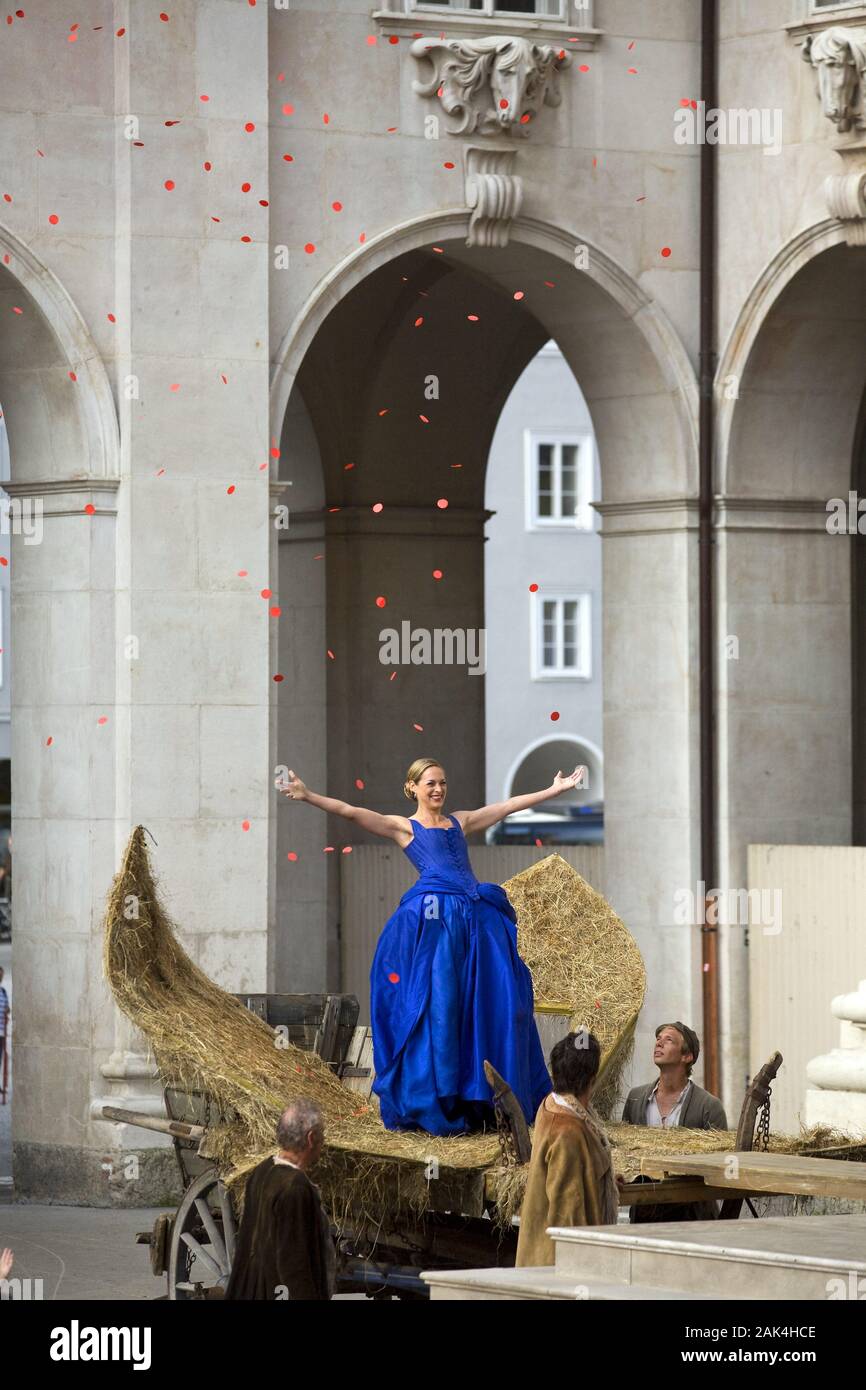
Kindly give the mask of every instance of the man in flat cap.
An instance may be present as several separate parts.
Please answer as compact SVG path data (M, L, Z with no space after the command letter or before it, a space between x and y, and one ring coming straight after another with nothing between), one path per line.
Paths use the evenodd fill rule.
M659 1070L658 1080L633 1088L627 1097L622 1118L623 1123L665 1128L676 1127L728 1130L727 1118L721 1101L691 1080L692 1069L698 1058L700 1046L698 1036L690 1027L679 1021L661 1025L656 1029L653 1059ZM714 1202L681 1204L660 1204L630 1207L630 1220L634 1223L714 1219L718 1211Z

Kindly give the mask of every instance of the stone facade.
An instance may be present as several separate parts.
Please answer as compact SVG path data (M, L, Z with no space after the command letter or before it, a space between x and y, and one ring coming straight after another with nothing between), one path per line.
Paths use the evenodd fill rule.
M527 362L553 336L581 387L594 425L601 467L607 893L644 950L651 985L638 1054L661 1017L700 1018L700 933L672 925L674 894L699 880L697 527L698 143L677 142L676 112L699 95L699 7L691 0L598 0L569 28L343 0L167 0L166 16L130 0L82 0L72 28L52 0L32 0L5 30L2 112L7 200L0 204L0 395L11 439L11 496L44 500L43 545L13 537L13 831L16 847L16 1167L23 1187L86 1199L80 1176L107 1152L142 1146L97 1118L103 1097L157 1105L142 1045L118 1018L100 977L100 925L105 895L130 827L144 821L158 842L158 868L189 951L217 981L235 990L335 987L339 955L336 855L348 831L275 801L272 769L286 763L329 793L396 810L405 764L430 747L460 774L455 799L477 804L485 789L483 684L451 668L401 667L393 682L379 659L380 596L391 623L483 627L484 465L502 404ZM863 794L851 704L862 612L850 599L854 541L826 534L824 505L859 478L866 263L856 234L862 131L827 118L802 41L836 25L866 35L866 6L841 6L830 19L805 0L721 0L720 106L782 112L778 153L754 142L720 144L716 478L718 635L738 638L738 657L718 663L720 886L742 884L749 841L851 843ZM472 130L455 130L417 44L442 32L468 46L516 36L523 67L497 79ZM724 1100L734 1109L749 1065L745 942L737 927L721 934ZM519 105L527 123L489 119Z

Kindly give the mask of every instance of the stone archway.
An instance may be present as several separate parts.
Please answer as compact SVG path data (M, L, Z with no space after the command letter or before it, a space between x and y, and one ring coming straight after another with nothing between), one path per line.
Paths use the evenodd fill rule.
M827 503L832 497L847 500L849 488L863 485L854 455L866 379L866 255L845 243L844 227L829 220L805 231L780 251L753 289L732 332L719 369L717 536L719 653L718 756L719 889L747 886L746 850L749 843L848 844L852 842L852 767L863 769L852 736L852 536L828 534ZM748 965L742 924L720 927L723 963L721 1017L727 1075L748 1074ZM854 658L863 666L863 642L854 641Z
M465 212L407 222L359 250L326 278L283 340L272 376L272 435L280 439L285 475L294 478L292 422L301 422L306 496L321 498L296 519L309 564L327 565L326 580L280 562L280 592L303 593L307 577L316 586L314 604L296 611L279 669L294 672L280 688L278 764L309 754L327 780L328 794L351 799L361 779L366 804L394 811L406 762L429 747L460 775L459 802L483 798L480 684L440 667L427 721L415 715L425 691L412 668L400 671L398 699L375 655L376 596L388 599L387 614L435 625L482 625L483 462L498 412L517 376L543 341L554 336L580 385L593 415L603 479L605 627L606 864L609 897L638 936L650 970L647 1038L655 1015L697 1013L700 995L698 938L673 927L675 892L696 880L699 855L696 573L696 384L685 350L661 310L611 258L590 245L586 272L574 269L575 235L528 218L515 219L508 248L467 248ZM311 970L320 983L334 956L337 907L324 842L339 847L348 822L326 828L311 817L294 817L278 851L276 974L282 988L303 988ZM428 577L446 548L453 590L435 589ZM422 382L438 370L448 386L425 411ZM470 310L492 329L470 341L464 330ZM449 508L436 513L444 478L449 480ZM293 720L291 681L307 720ZM317 691L328 713L310 725ZM447 721L449 705L461 710L458 728ZM474 465L448 474L451 461Z

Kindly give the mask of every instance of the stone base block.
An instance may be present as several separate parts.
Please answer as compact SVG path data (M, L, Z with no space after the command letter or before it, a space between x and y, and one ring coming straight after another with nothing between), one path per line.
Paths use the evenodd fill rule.
M182 1195L180 1175L172 1148L133 1150L94 1150L20 1142L13 1147L14 1199L59 1205L132 1208L177 1205Z
M826 1125L855 1138L866 1139L866 1093L860 1092L826 1090L810 1087L806 1092L805 1107L805 1126Z

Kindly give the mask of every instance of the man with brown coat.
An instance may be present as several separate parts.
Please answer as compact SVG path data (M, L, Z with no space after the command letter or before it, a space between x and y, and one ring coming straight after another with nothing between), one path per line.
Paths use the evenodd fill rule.
M590 1102L600 1064L601 1050L597 1039L585 1029L564 1038L551 1050L550 1062L554 1089L537 1111L527 1185L521 1213L516 1266L551 1266L554 1262L555 1248L546 1228L615 1224L618 1216L618 1190L613 1171L611 1151L602 1122L592 1109Z

